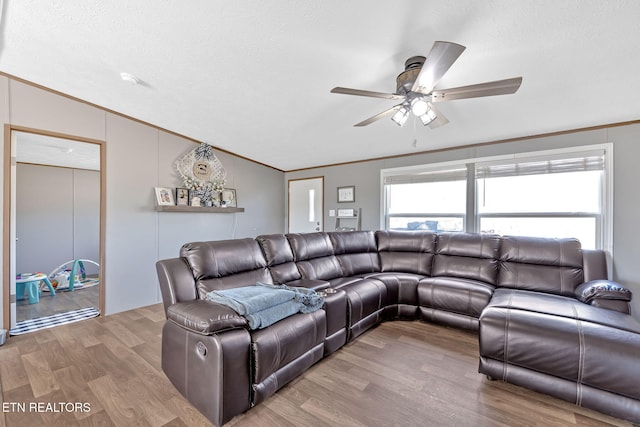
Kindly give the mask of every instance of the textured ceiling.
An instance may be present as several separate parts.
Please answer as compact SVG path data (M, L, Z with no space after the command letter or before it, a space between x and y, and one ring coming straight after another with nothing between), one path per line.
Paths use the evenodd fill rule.
M3 0L0 27L0 71L284 170L288 170L463 145L640 119L640 65L640 1L593 0L415 1L328 0L313 2L290 0L254 1L173 0L99 1L75 0ZM434 131L410 120L402 129L386 118L362 129L352 125L394 105L395 101L330 94L331 87L342 86L386 92L395 91L395 78L410 55L426 55L435 40L453 41L468 47L436 87L446 88L520 76L524 83L515 95L452 101L437 105L451 123ZM143 81L135 86L121 81L120 72L133 73Z
M70 168L93 170L100 170L100 146L96 144L74 141L66 139L26 132L14 131L13 136L16 142L16 162L23 163L54 166Z

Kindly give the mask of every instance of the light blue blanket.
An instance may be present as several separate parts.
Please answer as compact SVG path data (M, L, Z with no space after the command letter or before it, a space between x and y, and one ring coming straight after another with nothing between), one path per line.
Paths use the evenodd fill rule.
M258 283L254 286L250 286L212 291L206 294L205 299L227 306L246 318L251 329L261 329L298 312L307 313L319 310L325 301L312 289Z
M247 319L250 330L261 329L271 325L283 319L299 312L301 309L302 304L293 299L249 315L243 316Z
M250 315L260 311L277 305L295 298L295 292L291 290L275 288L265 284L258 283L254 286L250 286L212 291L206 294L206 299L218 303L228 306L241 315Z

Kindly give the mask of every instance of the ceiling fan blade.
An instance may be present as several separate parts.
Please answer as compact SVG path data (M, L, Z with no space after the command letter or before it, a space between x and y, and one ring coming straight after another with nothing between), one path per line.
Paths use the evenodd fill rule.
M432 102L438 102L478 97L512 94L518 90L522 82L522 77L508 79L466 86L432 91Z
M404 99L405 97L404 95L384 93L364 90L355 89L339 87L336 87L331 90L331 93L337 93L341 94L362 96L379 98L390 99Z
M354 125L354 127L359 127L366 126L378 120L390 115L395 112L402 107L402 103L397 105L391 108L373 116Z
M467 47L451 42L436 41L428 55L412 87L411 91L429 94L433 89L437 83Z
M449 121L432 103L428 103L428 104L431 109L436 115L436 119L433 120L429 125L429 126L432 130L445 125L450 122Z

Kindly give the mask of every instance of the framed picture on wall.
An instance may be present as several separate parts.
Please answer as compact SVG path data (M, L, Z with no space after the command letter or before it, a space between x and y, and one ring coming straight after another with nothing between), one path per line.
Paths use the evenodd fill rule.
M355 186L344 186L342 187L338 187L337 190L338 199L338 203L355 202Z
M173 189L164 187L156 187L155 189L156 201L158 206L170 206L175 205L173 194Z
M176 205L181 206L188 206L190 198L189 199L190 193L189 195L190 190L187 188L176 188Z
M222 207L237 207L236 189L224 189L221 193L221 200L220 202Z

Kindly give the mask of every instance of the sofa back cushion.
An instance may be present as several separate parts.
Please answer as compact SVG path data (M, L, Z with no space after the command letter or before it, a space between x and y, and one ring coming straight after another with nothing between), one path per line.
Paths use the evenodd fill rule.
M373 231L350 231L348 232L332 232L328 233L334 249L334 253L342 269L343 276L347 277L376 272L380 272L380 263L375 238Z
M436 233L425 231L381 231L375 233L380 259L382 272L402 272L430 276L431 272L436 243Z
M302 277L306 279L329 280L342 276L342 271L339 263L334 254L334 249L327 233L321 232L309 233L302 234L294 233L286 235L293 253L295 262Z
M498 279L498 287L531 290L569 296L573 296L574 289L583 282L583 259L580 242L574 238L561 239L511 236L504 236L502 240L500 260L500 271Z
M496 285L498 273L498 262L500 243L500 236L489 234L455 233L442 233L438 235L432 272L432 276L445 276L476 280Z
M182 246L180 253L192 270L196 285L198 296L202 299L207 292L214 290L253 285L258 282L272 283L272 279L266 267L266 261L258 244L255 240L248 238L243 239L188 243Z
M294 261L294 256L288 241L284 235L280 234L274 234L270 235L262 235L257 237L256 240L259 244L264 255L273 280L276 283L282 284L300 279L301 275Z

